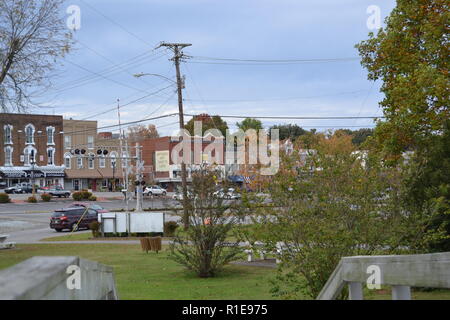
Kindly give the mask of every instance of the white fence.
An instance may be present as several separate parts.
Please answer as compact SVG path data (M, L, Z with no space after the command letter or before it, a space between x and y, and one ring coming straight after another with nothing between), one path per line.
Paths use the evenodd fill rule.
M417 287L442 288L450 288L450 252L442 253L411 255L373 256L364 256L348 257L342 258L340 262L332 274L317 298L319 300L333 300L340 294L345 285L349 285L349 300L363 300L363 285L367 283L392 286L392 300L411 300L410 287Z
M110 212L99 214L98 218L101 223L102 233L148 233L153 232L162 233L164 230L164 213L158 212L139 212L133 213L125 212L115 213Z
M99 263L69 256L70 257L33 257L5 270L0 271L0 300L118 300L112 267L107 266Z

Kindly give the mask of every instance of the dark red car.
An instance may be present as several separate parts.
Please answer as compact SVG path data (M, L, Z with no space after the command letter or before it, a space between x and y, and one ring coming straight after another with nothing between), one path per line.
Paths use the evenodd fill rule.
M55 229L58 233L65 229L76 231L79 229L89 229L89 225L90 223L98 220L97 214L98 214L96 210L79 206L77 207L73 207L65 208L55 211L52 216L50 222L50 228Z
M73 203L67 206L66 208L75 208L79 207L92 209L98 212L99 213L104 213L109 212L108 210L104 208L99 205L94 203L78 202L73 202Z

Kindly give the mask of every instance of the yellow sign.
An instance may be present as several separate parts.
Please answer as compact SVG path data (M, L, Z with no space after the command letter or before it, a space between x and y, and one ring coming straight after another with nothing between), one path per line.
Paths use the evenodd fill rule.
M169 160L170 159L169 155L169 151L156 151L155 154L155 171L158 172L166 172L170 171L170 167Z

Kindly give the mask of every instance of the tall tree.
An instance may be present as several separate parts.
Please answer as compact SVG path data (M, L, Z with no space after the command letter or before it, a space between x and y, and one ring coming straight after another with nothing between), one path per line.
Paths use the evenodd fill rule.
M33 102L38 89L44 89L50 86L51 72L54 68L58 58L63 57L69 50L72 42L70 33L61 17L61 7L64 0L0 0L0 107L3 112L14 111L23 111L32 106L37 105Z
M150 124L146 126L144 125L138 125L132 126L128 128L127 138L130 143L134 143L144 140L142 139L153 138L158 138L159 136L158 132L155 125L151 124Z
M254 129L258 131L259 130L263 129L263 126L261 121L257 119L251 118L247 118L242 121L237 123L236 124L237 127L245 132L249 129Z
M215 116L211 116L207 114L202 114L195 116L185 124L185 129L188 130L191 135L194 135L194 122L199 120L202 124L202 136L207 130L212 129L218 129L225 137L226 133L227 128L228 130L228 126L227 124L221 117L217 115Z
M450 5L447 0L397 0L397 5L390 15L386 20L386 27L380 30L376 36L372 32L367 40L362 42L356 46L362 58L362 65L369 71L368 78L372 80L383 80L381 90L385 96L381 104L387 121L379 123L376 131L376 140L394 159L398 159L402 151L409 149L427 148L431 137L437 132L442 132L445 121L450 117L449 108L449 89L450 83L448 69L449 65L448 52Z
M278 129L279 131L279 136L280 140L284 140L290 138L291 140L295 140L300 136L304 135L308 132L296 124L282 124L278 125L274 125L269 129Z

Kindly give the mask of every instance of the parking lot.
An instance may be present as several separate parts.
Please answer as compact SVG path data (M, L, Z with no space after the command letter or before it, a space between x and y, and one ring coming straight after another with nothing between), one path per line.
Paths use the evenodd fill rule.
M6 204L0 204L0 234L8 234L10 240L19 243L34 243L44 238L66 234L65 232L59 233L49 228L49 223L52 213L56 210L66 206L73 202L73 199L53 198L51 202L39 202L34 204L25 202L31 194L14 194L9 196L13 202ZM109 210L115 210L126 209L127 205L121 193L95 193L98 199L97 204ZM144 197L143 204L144 209L150 208L154 209L175 206L179 203L171 198L172 194L169 194L165 197L160 196L148 197ZM135 208L136 201L134 199L129 201L128 208L131 209ZM169 215L166 219L177 219L177 216Z

